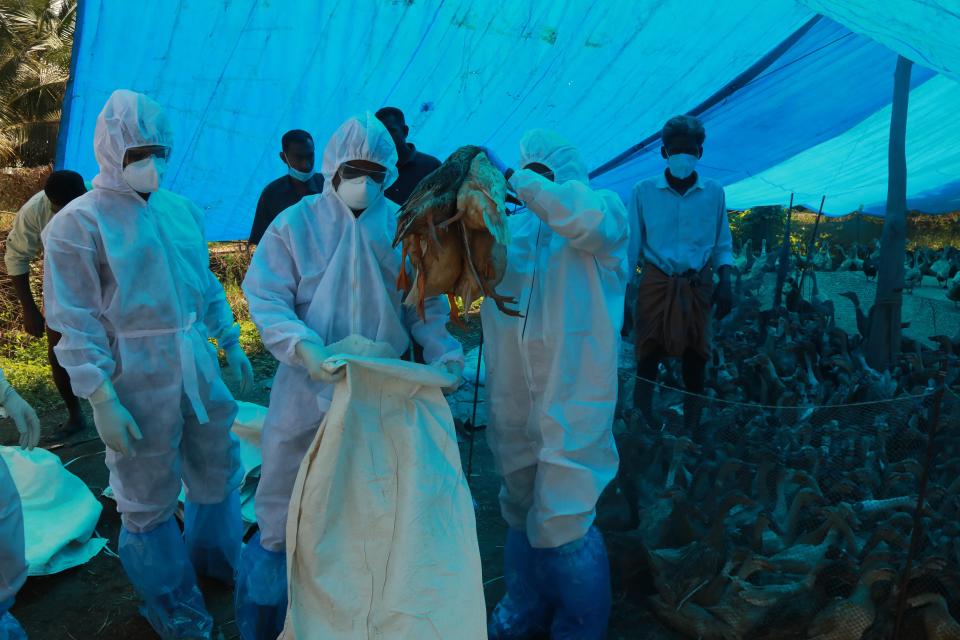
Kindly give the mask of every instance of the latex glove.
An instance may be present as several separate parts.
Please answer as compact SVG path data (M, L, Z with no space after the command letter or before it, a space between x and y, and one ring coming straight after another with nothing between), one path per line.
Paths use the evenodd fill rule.
M448 387L441 389L445 395L450 395L456 392L463 383L464 363L456 360L452 360L432 365L445 374L450 374L456 377L455 383Z
M128 456L133 455L133 441L142 440L142 434L134 419L128 411L120 402L111 382L107 380L90 396L89 401L93 409L95 426L104 444L111 449Z
M488 147L482 147L483 151L486 155L492 165L505 176L509 178L509 174L512 174L512 172L493 150Z
M330 373L322 364L333 354L325 347L315 342L301 341L296 345L295 350L312 380L319 382L334 383L345 377L345 372L342 368Z
M6 412L14 422L20 435L20 445L22 449L29 450L33 449L39 442L41 429L39 419L35 411L13 388L9 387L4 398L0 398Z
M399 357L395 350L389 343L383 342L376 342L358 334L354 334L330 345L326 349L330 355L350 355L363 357L384 358L395 358Z
M253 390L254 383L254 374L252 365L239 343L237 343L224 350L230 376L235 380L240 380L239 394L245 394Z

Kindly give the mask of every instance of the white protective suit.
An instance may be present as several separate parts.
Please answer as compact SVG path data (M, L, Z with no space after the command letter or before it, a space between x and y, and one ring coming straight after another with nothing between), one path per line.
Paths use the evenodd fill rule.
M4 604L15 596L26 580L28 573L28 567L25 556L24 524L20 497L6 462L0 457L0 617L7 610Z
M526 531L532 547L552 549L583 537L593 523L597 498L616 473L619 461L611 428L617 396L617 357L627 275L628 222L624 206L615 192L591 190L585 165L576 149L553 132L533 129L521 141L520 167L539 162L554 172L555 183L525 168L515 173L509 181L530 210L510 217L512 241L508 249L507 273L497 292L517 299L522 318L506 316L487 300L481 310L486 349L490 419L488 437L502 482L501 513L511 528Z
M401 305L403 294L396 285L401 265L401 250L390 246L395 232L397 205L381 195L357 218L338 196L332 181L340 165L350 160L367 160L388 168L384 189L396 179L396 147L388 132L371 112L349 119L337 129L325 148L322 165L324 192L307 197L280 214L269 227L258 246L243 285L252 317L261 334L264 345L281 362L272 389L262 440L262 472L255 503L263 548L274 552L284 548L288 507L298 468L332 402L333 384L312 381L296 353L296 346L303 339L326 347L353 334L391 345L397 354L404 354L411 345L410 334L424 347L424 359L431 364L463 360L462 348L444 327L450 310L446 300L434 299L426 303L426 321L420 320L414 309Z
M134 443L134 458L107 449L106 462L124 526L133 533L147 532L173 516L183 480L188 501L201 505L221 503L239 484L242 475L237 444L228 436L238 407L220 376L217 358L207 338L213 336L224 350L237 343L239 332L219 281L210 271L201 210L191 202L164 189L151 194L145 202L122 177L122 161L128 148L149 145L172 146L172 132L160 106L145 96L121 89L113 93L97 120L93 149L100 168L93 190L69 203L45 228L45 306L48 325L64 335L55 350L78 397L88 398L107 380L112 380L119 400L140 427L144 438Z

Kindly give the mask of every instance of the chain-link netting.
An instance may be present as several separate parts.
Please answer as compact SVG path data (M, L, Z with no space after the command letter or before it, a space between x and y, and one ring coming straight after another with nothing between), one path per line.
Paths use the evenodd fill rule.
M960 396L944 384L951 363L941 357L931 366L931 379L906 391L908 372L898 369L897 376L874 374L853 361L826 365L830 358L819 359L813 367L779 358L788 350L782 341L752 343L752 351L710 364L706 394L684 393L680 366L668 361L654 381L638 378L622 353L621 396L615 430L622 471L599 505L598 523L606 530L616 590L648 608L665 627L688 638L735 638L942 639L930 626L960 617L960 545L960 497ZM784 375L783 368L794 364L801 372L795 378Z

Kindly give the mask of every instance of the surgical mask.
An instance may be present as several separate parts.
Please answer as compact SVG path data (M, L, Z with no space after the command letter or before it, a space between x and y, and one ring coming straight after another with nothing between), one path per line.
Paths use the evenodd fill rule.
M299 171L292 166L288 164L288 172L289 176L297 180L303 182L307 182L315 173L314 169L308 172Z
M341 200L351 209L355 211L364 210L368 208L371 204L375 202L382 192L382 185L367 175L350 179L341 179L336 191Z
M698 157L690 154L676 154L668 157L668 165L670 173L675 177L682 180L688 178L694 171L698 161Z
M157 191L166 169L166 160L152 156L129 164L123 168L122 175L127 184L138 193L152 193Z

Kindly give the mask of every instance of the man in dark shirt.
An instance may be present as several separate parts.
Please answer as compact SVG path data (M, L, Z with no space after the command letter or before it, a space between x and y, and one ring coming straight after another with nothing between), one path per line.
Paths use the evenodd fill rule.
M290 130L282 136L282 150L279 157L288 168L288 174L268 184L260 196L249 238L249 244L258 244L266 230L275 218L285 209L297 203L305 196L321 193L323 188L323 176L314 171L315 160L314 143L310 134L302 130Z
M441 165L440 161L434 157L416 150L415 146L407 141L409 129L405 122L404 115L401 110L395 107L385 107L376 112L376 116L384 125L392 136L398 151L398 160L397 165L399 177L385 192L385 197L398 204L403 204L423 178Z

